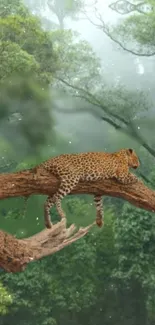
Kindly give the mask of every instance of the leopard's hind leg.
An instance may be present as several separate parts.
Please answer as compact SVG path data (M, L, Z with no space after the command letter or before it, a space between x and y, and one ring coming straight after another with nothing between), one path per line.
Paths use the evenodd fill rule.
M104 222L104 214L103 207L102 196L98 195L95 195L94 197L94 201L96 209L96 223L99 227L103 227L102 226Z

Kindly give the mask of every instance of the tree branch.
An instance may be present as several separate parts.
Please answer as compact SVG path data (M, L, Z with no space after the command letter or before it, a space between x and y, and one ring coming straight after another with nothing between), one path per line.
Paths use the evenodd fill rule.
M70 228L66 229L66 221L64 220L55 225L50 229L46 229L32 237L20 240L7 233L0 231L0 266L9 272L15 272L24 270L29 262L40 259L45 256L52 254L58 251L87 234L92 225L85 228L80 228L78 232L75 233L75 226L71 224ZM15 173L5 174L0 174L0 199L3 199L11 197L24 196L28 197L28 196L37 194L52 195L56 192L59 186L59 180L54 176L45 171L41 174L36 173L36 168ZM155 191L153 191L144 185L140 180L135 184L129 185L123 185L113 180L104 180L106 181L88 182L80 182L72 192L71 194L99 194L103 196L106 195L115 197L119 197L130 202L132 204L143 209L154 212L155 210Z
M108 27L105 23L103 19L101 14L96 10L95 11L96 17L99 21L101 23L96 23L88 16L86 12L83 12L89 22L96 27L104 32L104 34L105 34L121 48L125 51L136 56L143 57L151 57L155 55L155 51L150 52L146 53L143 53L137 52L133 50L126 48L122 43L122 42L115 38L110 31Z
M74 95L74 97L78 97L83 99L87 102L88 102L101 109L101 113L102 113L102 109L107 115L107 117L101 115L94 111L86 109L81 110L81 109L76 110L75 113L88 112L105 121L111 125L117 130L118 130L134 139L146 149L151 155L155 157L155 150L151 147L149 145L144 138L136 129L132 121L131 120L127 120L123 117L113 112L105 105L92 94L87 91L84 89L77 86L75 86L71 84L67 81L60 78L55 78L58 80L63 83L67 86L71 88L79 91L83 93L78 95L80 96ZM64 113L74 113L74 111L69 109L64 110L60 108L56 109ZM123 123L126 127L125 129L123 126L119 125L119 123ZM114 117L115 121L111 119Z

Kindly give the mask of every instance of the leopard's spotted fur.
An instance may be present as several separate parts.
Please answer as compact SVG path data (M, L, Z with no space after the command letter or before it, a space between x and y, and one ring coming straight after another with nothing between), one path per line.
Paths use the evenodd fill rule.
M112 153L98 152L94 152L71 154L63 154L59 156L52 158L48 160L36 167L36 173L41 172L44 168L50 173L56 176L60 181L60 186L58 190L52 197L48 197L45 203L44 212L45 224L47 228L51 228L52 224L50 220L50 210L53 206L55 204L60 217L64 219L65 215L61 206L61 200L73 190L79 181L89 182L92 181L108 179L115 179L120 182L124 184L128 184L137 182L137 177L129 172L129 168L137 168L139 165L139 160L134 150L132 149L123 149L119 151ZM94 200L96 208L96 222L98 226L102 226L102 216L103 212L102 201L102 197L99 195L95 195Z

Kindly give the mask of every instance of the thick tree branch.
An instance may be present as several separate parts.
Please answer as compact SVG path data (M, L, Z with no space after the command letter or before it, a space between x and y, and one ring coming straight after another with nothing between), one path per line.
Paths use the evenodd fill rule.
M11 197L25 196L27 197L31 195L39 194L48 195L53 195L57 191L59 184L59 180L53 175L45 171L41 174L35 173L35 168L33 169L27 170L15 173L5 174L0 174L0 199L3 199ZM155 191L153 191L144 185L142 181L139 180L136 184L132 185L123 185L113 180L103 180L105 181L91 182L80 182L76 187L70 194L88 194L92 195L96 194L105 195L116 197L119 197L128 201L132 204L139 207L150 211L155 210Z
M85 228L80 228L78 232L74 234L75 228L74 224L68 229L66 229L65 219L55 225L49 230L43 230L42 232L24 240L19 240L9 234L0 231L0 266L9 272L23 271L28 263L54 253L87 234L92 225ZM33 169L10 174L0 174L0 199L3 199L11 197L23 196L27 197L34 194L53 195L59 187L59 180L54 176L45 171L41 174L37 174L35 168ZM88 183L82 182L78 184L71 194L97 194L118 197L128 201L135 206L154 212L155 210L155 191L153 191L144 185L140 180L135 185L123 185L113 180L105 180L107 181L90 182Z

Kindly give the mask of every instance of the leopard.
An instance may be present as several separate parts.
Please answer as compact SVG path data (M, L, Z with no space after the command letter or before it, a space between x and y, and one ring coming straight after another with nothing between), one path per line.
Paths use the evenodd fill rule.
M66 218L66 216L61 204L63 199L72 192L79 182L94 182L96 181L112 179L124 185L136 183L138 180L137 176L129 171L130 168L136 169L139 167L140 163L139 159L134 149L125 148L114 152L87 152L64 154L53 157L36 166L36 173L41 173L46 170L50 174L54 175L59 181L59 187L53 196L48 196L44 205L44 219L45 227L49 229L53 227L50 212L54 204L61 219ZM94 194L94 203L96 210L96 223L100 228L104 223L104 213L103 208L102 195L98 194Z

